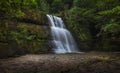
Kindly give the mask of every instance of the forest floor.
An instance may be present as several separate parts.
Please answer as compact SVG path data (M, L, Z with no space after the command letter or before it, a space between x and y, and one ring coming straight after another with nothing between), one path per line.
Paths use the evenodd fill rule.
M31 54L18 57L14 58L2 59L0 59L0 73L120 73L120 53L104 53L93 52L89 53L85 53L69 54L43 54L37 55Z

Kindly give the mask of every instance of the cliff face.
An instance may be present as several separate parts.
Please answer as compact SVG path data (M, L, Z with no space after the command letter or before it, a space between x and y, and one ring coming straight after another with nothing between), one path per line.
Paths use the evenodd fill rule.
M36 11L34 10L31 9L23 11L25 12L25 16L23 17L15 18L11 19L1 18L0 21L0 57L4 57L16 55L20 54L33 53L49 53L47 52L51 49L50 48L48 44L48 39L51 39L47 36L49 36L50 29L49 28L48 22L45 14L38 12L40 11Z

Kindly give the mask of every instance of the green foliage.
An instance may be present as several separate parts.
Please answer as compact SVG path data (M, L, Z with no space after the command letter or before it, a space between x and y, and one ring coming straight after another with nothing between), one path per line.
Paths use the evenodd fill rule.
M38 0L37 4L38 2L38 8L41 9L39 10L44 12L47 13L49 12L49 8L50 8L47 2L45 1L47 0Z
M120 15L120 6L117 6L112 9L111 10L107 10L99 12L100 15L110 15L115 14Z
M15 13L15 17L21 17L25 16L25 13L20 10L19 10Z
M44 52L48 52L46 50L48 49L44 50L43 47L43 46L47 41L40 38L45 36L44 33L43 28L34 26L30 26L25 24L22 24L22 23L17 26L18 31L11 31L10 34L12 42L17 43L16 46L17 44L17 48L19 48L21 52L22 51L24 54L25 52L32 53L39 53L42 52L40 53Z
M35 35L29 35L29 33L28 28L29 30L28 26L24 25L20 25L22 26L18 26L19 32L13 31L11 33L13 41L15 38L15 42L16 41L18 45L23 44L24 41L30 41L34 39L35 37Z
M84 40L90 40L91 38L91 36L89 32L90 31L89 28L89 21L91 21L90 18L93 19L93 14L91 13L95 10L90 9L90 10L84 8L80 8L76 6L72 8L71 8L69 12L68 13L70 14L66 15L69 17L66 17L67 23L70 24L66 26L70 27L70 29L75 31L75 32L78 36L79 39ZM85 21L88 20L88 22Z
M120 25L115 23L109 23L111 24L107 24L103 27L103 31L109 33L117 34L120 33Z
M30 5L36 5L37 4L36 0L23 0L23 3L25 6Z
M36 0L3 0L1 1L0 2L0 12L1 10L0 14L4 16L1 17L5 17L5 16L10 18L11 17L21 17L25 15L22 10L24 8L22 7L27 8L31 8L31 7L36 5L36 3L37 5Z
M96 51L100 49L97 49L98 47L92 46L93 45L93 44L96 45L95 43L97 43L96 40L100 39L102 40L99 40L98 44L100 48L104 48L100 50L102 50L111 50L112 48L111 46L110 48L110 43L108 43L112 38L117 39L118 39L120 31L120 8L119 4L120 6L120 2L119 0L113 1L115 0L75 0L73 1L73 5L69 10L65 10L61 15L66 20L67 26L70 30L72 30L78 39L77 40L81 41L85 41L87 42L82 42L82 45L79 46L85 49L89 47L96 48ZM86 47L87 45L88 47ZM104 43L101 43L102 42Z
M52 11L56 13L58 13L58 12L63 10L64 9L63 6L64 8L62 1L60 0L54 0L54 2L52 4Z
M74 6L76 6L82 8L88 8L86 9L93 8L95 6L96 0L74 0Z

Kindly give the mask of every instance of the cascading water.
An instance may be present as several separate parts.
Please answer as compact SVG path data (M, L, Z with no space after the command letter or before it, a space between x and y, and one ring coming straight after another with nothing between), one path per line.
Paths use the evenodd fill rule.
M49 21L49 23L51 27L51 32L53 40L52 41L53 46L54 44L54 50L53 48L54 53L72 53L79 52L79 51L73 38L70 32L66 29L62 19L59 17L54 16L50 15L47 15L47 17Z

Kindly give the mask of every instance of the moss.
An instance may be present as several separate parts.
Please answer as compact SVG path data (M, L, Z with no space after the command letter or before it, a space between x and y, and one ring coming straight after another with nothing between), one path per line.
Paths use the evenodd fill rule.
M2 20L1 18L0 22L1 20L0 25L0 42L4 42L1 44L0 45L0 50L2 53L3 54L7 56L7 53L5 53L10 51L15 53L13 53L14 55L19 54L34 53L44 53L48 52L47 41L48 43L47 39L46 28L45 30L44 26L36 25L28 23L18 22L17 23L16 19L4 19ZM25 18L32 19L38 21L39 21L44 24L43 22L45 21L43 17L44 15L45 14L41 12L33 9L31 9L27 8L29 9L24 9L25 16L19 18Z

